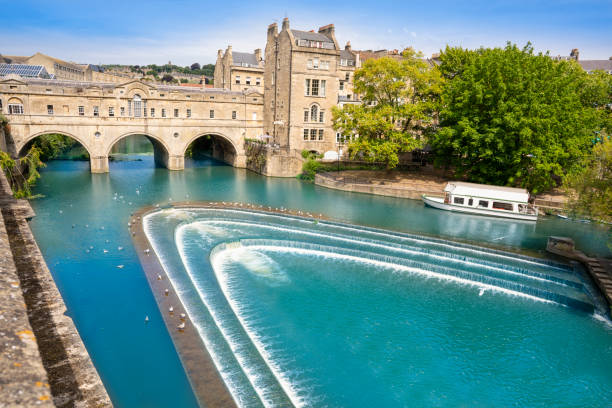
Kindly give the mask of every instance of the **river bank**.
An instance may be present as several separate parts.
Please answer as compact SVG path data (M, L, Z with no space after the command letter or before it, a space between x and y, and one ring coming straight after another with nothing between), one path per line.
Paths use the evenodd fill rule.
M79 405L86 407L107 407L112 405L107 393L71 318L66 315L67 309L28 225L27 220L35 215L27 201L14 199L4 173L0 172L0 277L0 294L3 325L1 335L3 348L0 363L0 406L45 406L68 407Z

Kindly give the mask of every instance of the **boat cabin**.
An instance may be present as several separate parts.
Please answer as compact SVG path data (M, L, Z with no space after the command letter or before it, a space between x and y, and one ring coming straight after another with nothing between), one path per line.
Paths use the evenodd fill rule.
M496 186L462 182L449 182L444 190L445 194L444 203L455 206L459 206L481 210L497 210L503 212L505 211L526 214L534 214L536 210L529 202L529 192L525 189Z

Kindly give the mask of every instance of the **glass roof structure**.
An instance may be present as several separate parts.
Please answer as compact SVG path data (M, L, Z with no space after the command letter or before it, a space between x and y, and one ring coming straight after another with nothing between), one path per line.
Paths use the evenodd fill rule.
M48 79L51 78L44 66L40 65L9 64L0 64L0 76L5 76L11 74L16 74L22 77L37 78L44 78Z

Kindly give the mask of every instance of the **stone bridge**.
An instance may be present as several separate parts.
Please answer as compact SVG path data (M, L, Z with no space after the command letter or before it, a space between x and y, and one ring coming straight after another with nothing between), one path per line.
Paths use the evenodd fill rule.
M78 141L89 153L92 172L109 172L109 157L112 147L120 140L131 135L144 135L153 143L156 162L172 170L183 170L186 150L191 143L202 136L212 136L213 156L236 167L246 167L246 159L244 147L245 138L254 138L262 134L263 118L263 96L255 91L234 92L221 89L155 85L139 81L132 81L121 84L31 79L9 76L0 81L0 108L9 121L10 131L6 141L7 149L13 156L22 156L32 140L39 136L54 133L66 135Z

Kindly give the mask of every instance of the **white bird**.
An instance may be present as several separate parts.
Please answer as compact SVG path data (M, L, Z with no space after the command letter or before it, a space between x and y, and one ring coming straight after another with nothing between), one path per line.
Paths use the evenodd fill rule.
M180 317L183 321L186 317L186 314L185 313L181 313L180 316Z
M157 280L161 280L162 278L162 276L158 274L157 276Z
M93 249L95 247L91 246L90 245L89 249Z
M170 306L168 310L169 310L170 313L173 313L174 311L173 306Z
M108 250L104 249L103 252L104 253L108 253Z
M183 323L180 323L177 327L178 330L181 331L185 328L185 322L181 322Z
M479 296L482 296L484 293L486 289L485 288L481 288L479 292Z
M124 265L119 265L116 267L120 269L124 268Z
M121 247L120 245L118 248L118 251L122 251L123 249L122 245Z
M150 249L148 248L143 251L148 255L150 251Z
M145 318L145 322L148 322L149 321L149 317L147 315Z
M165 289L164 294L165 292L165 296L168 296L169 292L169 289Z
M59 213L62 214L64 212L61 210L59 210Z

